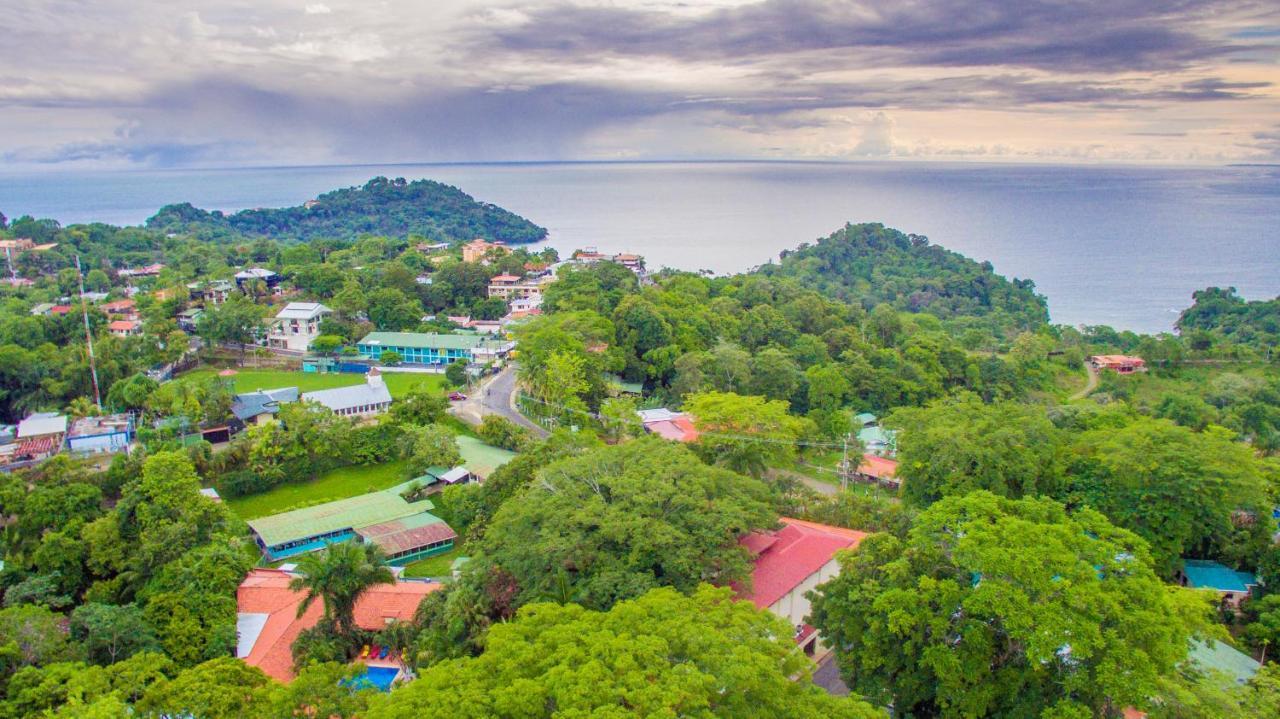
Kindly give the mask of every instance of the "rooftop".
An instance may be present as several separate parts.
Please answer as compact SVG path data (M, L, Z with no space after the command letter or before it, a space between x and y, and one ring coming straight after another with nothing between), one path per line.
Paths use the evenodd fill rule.
M747 598L759 608L768 608L797 587L833 559L838 551L856 546L867 534L862 532L789 518L782 518L783 528L774 531L751 533L742 538L739 543L756 557L752 575L752 591Z
M433 349L473 350L486 342L486 338L476 335L403 332L374 332L365 336L358 344L363 345Z
M367 381L366 383L330 389L312 391L302 394L302 400L316 402L336 412L361 406L388 403L393 400L385 384L380 381Z
M32 414L18 423L17 438L23 439L45 435L66 433L68 420L66 416L55 412L43 412Z
M266 390L261 390L237 395L231 404L231 413L242 421L267 413L273 414L278 413L279 404L298 401L299 397L299 390L296 386Z
M691 418L683 415L670 420L645 422L644 427L647 431L669 440L680 442L692 442L697 440L700 435Z
M239 279L268 278L277 275L274 271L262 268L255 267L253 268L248 268L240 272L236 273L235 277Z
M302 631L315 625L323 612L322 600L315 602L299 618L297 609L305 594L290 590L288 586L294 575L278 569L252 569L237 591L237 656L250 665L259 667L268 675L280 681L289 681L294 677L291 644ZM429 582L397 582L393 584L377 584L362 593L355 607L355 623L366 631L382 630L390 620L411 621L424 596L441 588L442 584Z
M435 506L428 500L409 503L396 490L392 489L357 496L247 521L250 527L268 547L338 531L382 523L429 511Z
M1184 572L1188 581L1188 586L1195 588L1211 589L1225 592L1248 592L1250 585L1257 585L1257 579L1253 573L1236 571L1218 562L1207 560L1187 559L1184 564Z
M670 410L666 408L657 408L653 409L646 409L638 410L638 414L642 423L646 423L661 421L668 421L685 415L683 413Z
M107 416L86 417L76 420L72 423L68 433L69 437L82 437L127 432L131 430L133 424L131 415L126 414L105 415Z
M437 542L456 539L457 533L441 519L427 512L356 529L356 533L363 538L376 544L388 555L419 548Z
M278 319L298 319L309 320L321 315L331 313L331 309L320 303L304 302L290 302L274 316Z
M1260 668L1259 662L1221 641L1212 640L1207 642L1193 641L1188 656L1192 660L1206 669L1222 672L1239 684L1246 684Z
M880 479L886 479L895 477L898 465L897 461L877 456L873 454L865 453L858 468L859 473Z
M459 435L455 439L464 462L464 466L472 473L482 478L487 478L500 467L504 465L516 456L514 452L491 446L474 437Z

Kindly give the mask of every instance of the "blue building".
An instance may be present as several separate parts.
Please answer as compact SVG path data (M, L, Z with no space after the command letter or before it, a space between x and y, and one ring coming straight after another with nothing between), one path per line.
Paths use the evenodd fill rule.
M460 360L470 363L483 363L505 357L515 345L511 342L481 335L398 332L373 332L358 342L357 347L360 357L379 362L384 352L395 351L404 363L426 365L447 365Z
M67 434L67 446L69 451L75 453L91 453L114 452L125 450L134 438L135 429L132 416L125 414L81 418L73 422Z

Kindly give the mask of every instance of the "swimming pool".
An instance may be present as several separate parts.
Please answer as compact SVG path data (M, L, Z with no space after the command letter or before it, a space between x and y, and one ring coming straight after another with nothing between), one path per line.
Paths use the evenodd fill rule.
M389 691L392 684L400 672L399 668L393 667L368 667L364 675L355 679L355 684L358 686L367 682L376 687L381 691Z

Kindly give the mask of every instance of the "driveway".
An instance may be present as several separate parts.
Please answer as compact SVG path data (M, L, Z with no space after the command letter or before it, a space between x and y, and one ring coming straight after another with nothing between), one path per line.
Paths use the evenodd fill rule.
M450 410L453 415L473 425L478 425L486 414L497 414L532 432L535 437L542 438L548 436L549 432L527 419L517 410L515 402L517 390L515 366L509 365L496 374L485 379L471 389L467 400L454 403Z

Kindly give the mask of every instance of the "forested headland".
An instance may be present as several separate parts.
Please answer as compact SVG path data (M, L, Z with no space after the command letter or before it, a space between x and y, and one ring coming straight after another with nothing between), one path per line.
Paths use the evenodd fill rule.
M429 180L410 181L377 177L359 187L344 188L325 193L304 205L277 209L248 209L230 214L199 209L188 203L167 205L146 221L147 228L170 233L181 232L208 239L233 237L291 239L306 241L319 238L352 239L364 234L399 236L416 234L439 241L467 240L481 238L515 244L541 241L546 237L547 230L499 206L477 201L456 187Z

